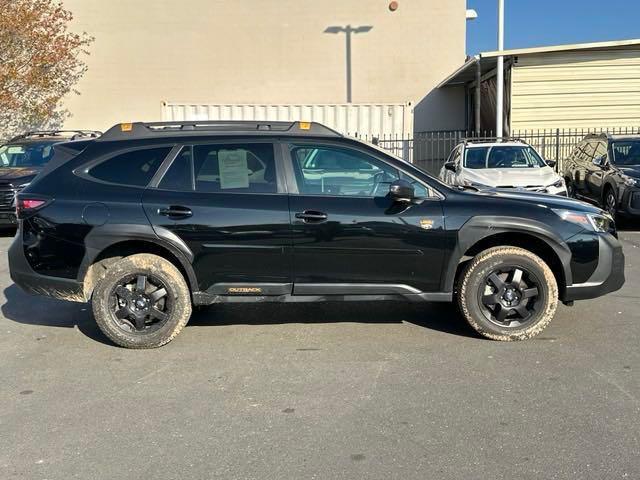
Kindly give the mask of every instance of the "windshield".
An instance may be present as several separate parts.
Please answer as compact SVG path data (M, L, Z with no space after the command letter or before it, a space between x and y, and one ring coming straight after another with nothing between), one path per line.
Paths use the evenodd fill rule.
M613 157L613 163L617 165L640 165L640 140L631 140L627 141L616 141L612 143Z
M49 142L31 143L23 145L13 145L9 144L0 147L0 166L5 167L27 167L42 166L48 162L53 156L53 143Z
M546 164L531 146L488 146L486 147L467 148L465 152L464 167L471 169L500 168L538 168L546 166Z

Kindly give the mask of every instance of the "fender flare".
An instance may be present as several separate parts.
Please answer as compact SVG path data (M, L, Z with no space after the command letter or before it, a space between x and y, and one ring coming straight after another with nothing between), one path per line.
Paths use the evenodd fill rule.
M78 272L78 281L83 282L90 268L94 263L96 258L106 249L115 244L128 241L146 241L157 245L166 249L176 258L187 275L187 281L192 291L198 291L198 281L192 265L194 255L185 242L172 232L165 228L148 225L122 224L106 224L102 226L94 227L85 238L85 254Z
M570 266L571 252L565 241L555 233L545 224L536 220L519 217L487 216L477 216L468 220L459 230L456 246L444 267L441 289L445 292L453 292L456 273L459 264L464 260L465 254L472 246L489 237L500 234L511 233L526 234L534 237L544 242L552 249L561 262L562 268L562 274L566 285L572 285L572 275Z

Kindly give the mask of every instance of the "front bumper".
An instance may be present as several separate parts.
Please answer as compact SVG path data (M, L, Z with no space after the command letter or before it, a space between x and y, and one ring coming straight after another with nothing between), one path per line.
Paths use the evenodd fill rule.
M28 293L32 294L41 295L68 301L81 302L85 302L83 284L75 280L50 276L42 275L33 270L25 257L20 228L17 233L8 251L8 255L10 275L15 284Z
M636 187L628 187L623 189L622 194L619 194L620 202L619 200L618 210L622 215L636 217L640 217L640 189Z
M583 283L567 286L563 296L562 301L569 301L595 298L620 289L623 285L625 281L624 272L624 265L625 261L622 246L618 240L612 235L608 234L603 234L599 236L599 255L598 264L595 270L589 279Z

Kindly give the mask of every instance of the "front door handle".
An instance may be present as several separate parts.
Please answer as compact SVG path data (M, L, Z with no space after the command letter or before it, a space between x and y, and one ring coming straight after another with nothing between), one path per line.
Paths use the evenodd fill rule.
M193 214L190 208L180 206L170 206L167 208L158 208L158 214L164 216L175 219L186 218L190 218Z
M322 212L310 210L304 210L306 211L295 213L295 217L304 221L305 222L323 222L327 220L328 216L327 214Z

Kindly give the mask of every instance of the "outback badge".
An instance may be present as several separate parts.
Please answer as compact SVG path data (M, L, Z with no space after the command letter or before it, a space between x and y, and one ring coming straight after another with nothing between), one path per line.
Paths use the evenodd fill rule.
M430 219L420 219L420 226L422 229L429 230L433 228L434 220Z
M229 287L227 291L229 295L230 294L261 294L262 292L262 288L256 287Z

